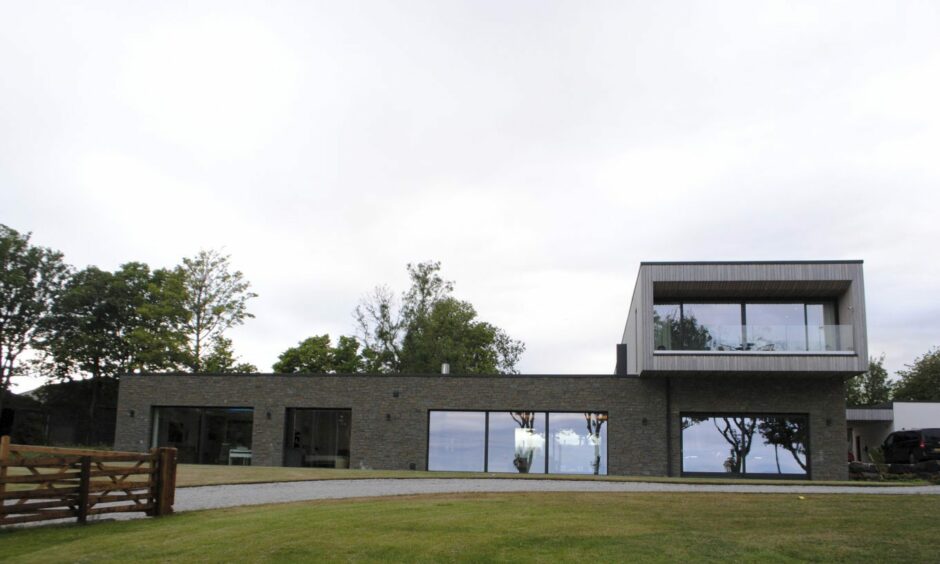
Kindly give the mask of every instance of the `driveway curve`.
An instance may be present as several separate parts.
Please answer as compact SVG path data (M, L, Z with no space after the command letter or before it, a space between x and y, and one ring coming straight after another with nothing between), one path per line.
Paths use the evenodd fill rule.
M406 495L452 493L559 492L688 492L806 494L935 495L940 495L940 486L904 486L882 487L875 486L751 485L719 485L640 482L616 482L556 480L503 479L355 479L190 487L177 489L174 510L185 511L301 501Z

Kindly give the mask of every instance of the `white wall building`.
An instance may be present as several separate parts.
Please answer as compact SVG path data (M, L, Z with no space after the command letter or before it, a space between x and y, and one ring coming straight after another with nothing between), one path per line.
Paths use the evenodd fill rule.
M891 432L910 429L940 428L940 402L905 402L898 401L878 406L858 408L848 408L846 414L848 449L856 461L871 462L868 453L869 449L881 446L884 440Z

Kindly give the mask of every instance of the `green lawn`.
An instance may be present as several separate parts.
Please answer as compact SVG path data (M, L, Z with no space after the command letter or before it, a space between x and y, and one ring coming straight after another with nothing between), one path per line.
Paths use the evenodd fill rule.
M208 485L294 481L348 479L401 478L469 478L502 479L509 478L622 481L636 481L674 483L745 484L800 485L905 486L928 484L923 480L882 482L843 481L813 482L790 480L754 480L750 479L732 480L724 478L678 478L622 476L516 474L458 472L441 472L341 469L205 465L179 464L176 484L181 487Z
M666 483L776 485L841 485L864 486L906 486L929 485L925 480L899 480L880 482L850 481L757 480L749 479L705 478L679 478L632 476L555 475L535 474L485 473L463 472L442 472L309 468L178 464L177 487L184 487L211 485L347 479L408 478L416 479L427 478L449 479L454 478L504 479L508 478L533 479L595 480L621 482L653 482ZM23 475L29 472L24 468L10 468L10 475ZM30 489L34 486L11 484L7 489L14 490ZM48 473L55 469L47 469Z
M937 560L935 516L940 512L940 497L836 495L538 493L532 494L445 495L302 503L186 513L158 519L0 531L0 559L19 562L106 561L473 561L761 561L782 562L808 560L868 562Z

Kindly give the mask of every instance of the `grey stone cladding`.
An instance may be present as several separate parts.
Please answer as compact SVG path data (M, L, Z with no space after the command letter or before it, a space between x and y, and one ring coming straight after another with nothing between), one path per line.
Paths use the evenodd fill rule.
M680 447L680 412L717 412L808 413L810 418L812 479L846 479L843 377L826 377L713 375L709 377L669 377L513 375L475 376L441 375L236 375L134 374L121 378L115 448L122 450L140 450L150 448L152 410L157 406L253 407L253 464L282 466L286 408L351 408L351 468L396 469L426 469L429 410L442 410L608 411L608 470L614 475L678 476L681 470Z

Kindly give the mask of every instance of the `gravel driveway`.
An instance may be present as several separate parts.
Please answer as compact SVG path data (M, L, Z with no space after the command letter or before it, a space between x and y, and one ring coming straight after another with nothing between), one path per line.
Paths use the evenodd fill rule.
M356 480L335 480L179 488L176 493L175 511L183 511L297 501L438 493L499 492L718 492L741 493L925 495L940 495L940 486L883 487L871 486L821 486L799 485L786 486L748 485L710 485L637 482L602 482L563 480L468 479L360 479Z

